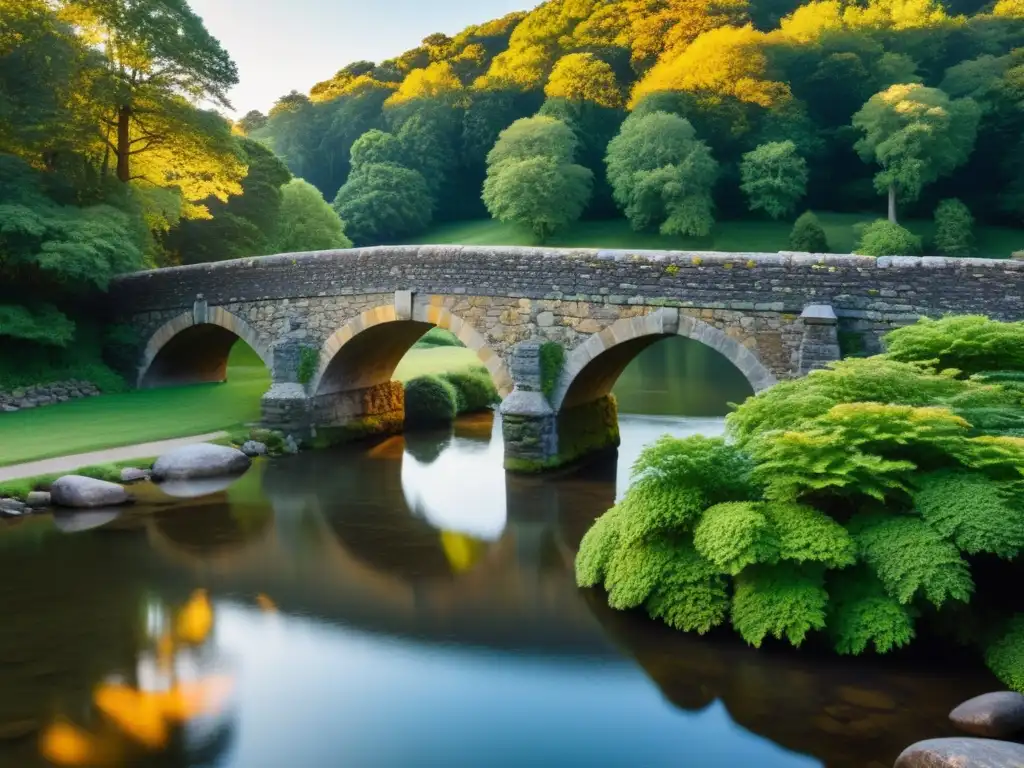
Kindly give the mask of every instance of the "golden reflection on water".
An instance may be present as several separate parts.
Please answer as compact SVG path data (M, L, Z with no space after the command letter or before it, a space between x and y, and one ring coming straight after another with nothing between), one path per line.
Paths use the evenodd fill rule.
M92 696L92 705L101 718L91 730L78 725L65 715L60 715L44 730L39 743L40 754L51 763L68 766L120 766L141 751L156 752L167 747L175 729L199 718L219 715L224 711L234 688L234 677L221 673L202 674L195 679L181 679L178 669L183 651L206 644L215 626L215 612L205 589L197 589L180 609L171 612L172 633L158 624L148 629L150 642L155 644L158 674L148 685L131 685L120 680L108 679L97 685ZM274 605L268 596L260 594L255 601L265 610ZM166 605L150 603L147 607L150 616L166 611Z

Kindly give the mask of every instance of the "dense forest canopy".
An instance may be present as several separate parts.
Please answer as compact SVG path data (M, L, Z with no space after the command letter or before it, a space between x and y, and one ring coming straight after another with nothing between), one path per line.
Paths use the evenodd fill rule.
M0 0L0 371L29 379L88 373L88 378L113 380L96 369L102 347L108 347L108 359L123 357L109 347L131 343L122 333L107 341L97 338L95 316L86 302L92 292L105 289L113 275L142 268L276 252L284 241L293 248L348 246L340 219L319 195L286 205L292 172L264 144L245 138L243 130L215 111L230 108L226 93L239 79L233 61L184 0ZM283 214L289 216L289 227L280 226Z
M1024 11L1020 0L858 0L725 0L550 0L532 10L470 27L456 35L430 34L419 47L384 62L355 61L305 95L293 92L281 98L268 116L250 114L245 119L250 137L268 142L291 168L333 199L351 178L351 146L368 130L382 130L402 139L407 154L402 166L423 175L431 191L432 211L410 211L418 222L487 216L481 193L487 173L487 156L501 132L517 120L539 114L562 119L578 137L576 160L594 174L585 218L621 217L629 203L615 204L606 153L629 114L663 112L686 120L719 168L709 195L714 218L795 214L801 209L886 213L930 217L940 199L957 198L984 222L1018 225L1024 216ZM793 146L786 163L766 163L773 145ZM796 168L796 182L769 183L764 175ZM785 200L767 200L764 188L786 188ZM688 187L701 188L704 182L683 171ZM708 221L705 199L693 215ZM677 231L705 229L695 224Z

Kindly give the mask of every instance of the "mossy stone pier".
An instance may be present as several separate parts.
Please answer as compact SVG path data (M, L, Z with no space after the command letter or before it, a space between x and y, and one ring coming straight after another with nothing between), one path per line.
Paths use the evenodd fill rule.
M510 469L546 469L618 443L612 387L632 358L660 339L680 335L711 347L737 366L756 393L783 379L800 376L839 357L839 335L868 353L878 351L882 334L922 316L981 313L1003 320L1024 319L1024 262L975 259L868 257L789 253L720 253L451 246L397 246L272 256L138 273L115 280L111 290L112 320L133 324L148 343L140 353L139 386L222 380L230 344L243 338L272 370L273 384L262 404L266 425L309 436L317 432L356 436L402 429L403 396L390 379L400 359L416 340L432 326L451 330L479 357L502 397L507 463ZM309 376L309 355L319 355L315 372ZM551 344L561 345L562 355L545 355ZM549 361L563 361L553 380Z

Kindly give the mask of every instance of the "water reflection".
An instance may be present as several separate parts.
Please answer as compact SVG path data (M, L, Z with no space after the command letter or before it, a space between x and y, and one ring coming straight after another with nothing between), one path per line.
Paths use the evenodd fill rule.
M165 765L169 768L286 766L541 765L858 766L889 765L907 742L949 733L945 713L955 704L996 684L978 667L905 655L881 662L744 646L730 633L703 639L680 635L637 614L611 611L598 594L576 590L572 572L573 553L590 522L625 489L630 465L643 446L663 433L720 432L722 420L623 416L620 456L550 479L507 477L501 471L500 436L490 418L462 422L451 432L259 463L228 489L197 499L172 499L155 491L127 514L96 530L65 536L45 517L0 528L0 550L11 578L0 581L0 614L18 618L0 628L0 765Z

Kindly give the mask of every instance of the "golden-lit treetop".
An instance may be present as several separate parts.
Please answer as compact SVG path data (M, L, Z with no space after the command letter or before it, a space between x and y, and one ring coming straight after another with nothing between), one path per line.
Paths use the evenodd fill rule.
M444 61L432 63L424 68L411 70L398 89L386 101L386 106L394 106L420 98L431 98L441 96L450 96L457 97L463 90L462 84L455 72L451 63Z
M623 97L611 65L590 53L577 53L563 56L555 66L545 88L546 97L563 98L573 101L587 101L601 106L614 108L622 106Z
M634 106L647 95L663 91L681 91L709 97L731 97L739 101L770 107L790 97L789 87L785 83L771 80L767 75L768 60L762 48L767 35L747 25L742 27L723 27L704 33L679 53L667 52L634 89L631 102Z

